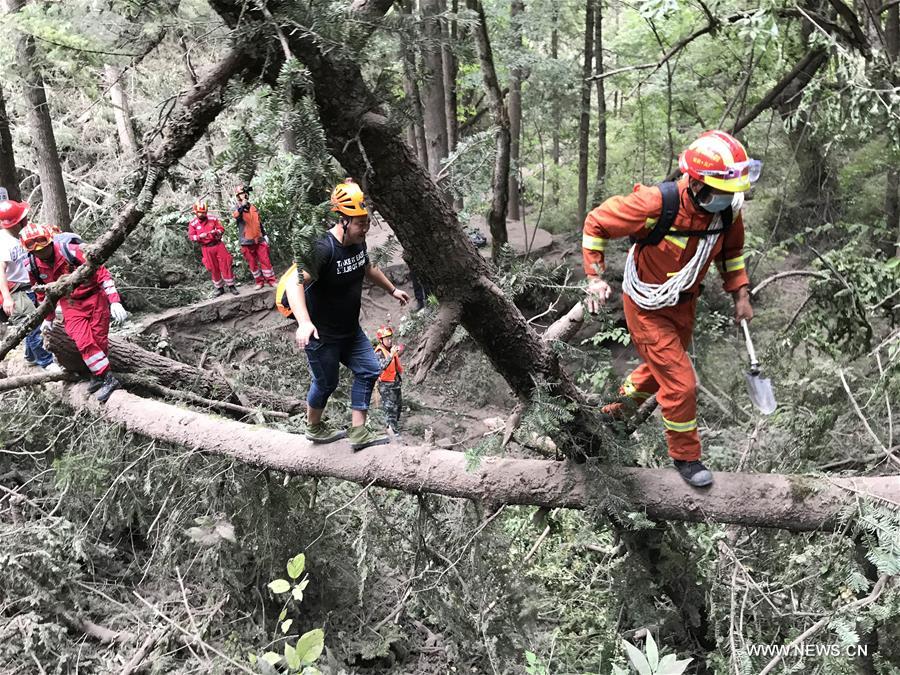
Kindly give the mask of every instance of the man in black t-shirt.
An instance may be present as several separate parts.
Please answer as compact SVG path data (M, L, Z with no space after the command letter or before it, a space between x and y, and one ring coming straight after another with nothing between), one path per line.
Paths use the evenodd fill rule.
M388 443L387 436L369 429L366 422L372 391L381 369L371 343L359 324L362 284L365 277L389 293L403 305L409 303L409 296L393 285L381 271L370 264L365 238L369 228L369 218L362 191L356 183L348 179L334 188L331 196L332 210L339 213L339 222L315 243L312 269L302 270L303 291L298 276L287 283L286 294L298 326L296 337L298 345L306 351L312 380L307 398L308 410L307 438L316 443L327 443L348 436L353 450ZM327 400L338 384L340 363L347 366L354 374L351 392L352 423L349 433L329 426L322 418Z

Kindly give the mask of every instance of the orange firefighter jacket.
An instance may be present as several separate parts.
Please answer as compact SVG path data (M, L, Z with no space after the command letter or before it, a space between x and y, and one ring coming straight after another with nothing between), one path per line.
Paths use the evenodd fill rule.
M375 348L378 356L382 363L387 360L388 362L379 378L379 382L395 382L397 378L403 371L398 354L392 352L379 343Z
M637 184L631 194L611 197L590 212L584 222L582 243L584 270L587 275L594 276L605 270L604 254L608 240L631 236L641 238L651 231L662 211L662 195L658 187ZM679 271L693 257L701 238L693 236L678 236L677 230L702 230L708 227L714 215L696 207L688 192L688 176L679 179L680 208L674 223L668 234L659 245L639 247L635 261L639 278L646 283L662 283ZM710 256L710 261L715 261L723 279L723 287L729 293L749 284L743 255L744 231L742 216L738 214L729 228L718 240ZM684 290L696 296L709 267L708 262L693 287Z

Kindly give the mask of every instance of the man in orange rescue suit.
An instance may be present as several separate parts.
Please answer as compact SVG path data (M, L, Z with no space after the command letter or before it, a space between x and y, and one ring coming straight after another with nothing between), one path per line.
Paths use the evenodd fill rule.
M190 241L200 243L202 250L202 260L204 265L210 273L214 287L213 298L224 294L226 285L233 295L240 294L235 286L233 270L233 259L222 241L225 229L217 218L208 216L208 207L206 202L198 201L192 206L195 217L189 222L188 234Z
M614 418L628 418L653 393L661 408L669 453L681 477L694 487L710 486L713 476L700 460L701 447L696 418L696 377L686 348L690 343L700 285L713 259L717 262L725 290L733 296L736 323L753 316L743 255L744 229L740 211L744 194L759 177L761 162L750 159L741 142L723 131L713 130L704 133L681 154L678 165L683 175L675 184L650 187L638 184L630 195L612 197L589 213L583 227L583 261L588 280L586 305L595 314L611 295L611 288L602 277L605 270L604 253L607 240L629 236L638 241L629 250L623 282L625 318L632 340L643 362L627 377L619 390L623 400L605 406L602 411ZM664 213L663 189L672 194L668 234L656 245L639 243L652 232Z
M267 284L272 287L276 286L276 278L270 260L268 237L261 223L258 211L249 201L249 187L241 184L235 191L237 202L233 215L236 221L239 241L242 253L247 263L253 277L256 289L261 289Z

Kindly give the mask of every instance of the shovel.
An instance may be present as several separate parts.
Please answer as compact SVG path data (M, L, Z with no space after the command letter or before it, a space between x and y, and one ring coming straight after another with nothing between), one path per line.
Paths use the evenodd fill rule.
M768 415L774 412L777 406L770 379L761 377L761 371L749 331L747 320L742 320L741 325L746 341L746 345L750 360L750 371L745 374L749 396L753 405L764 414Z

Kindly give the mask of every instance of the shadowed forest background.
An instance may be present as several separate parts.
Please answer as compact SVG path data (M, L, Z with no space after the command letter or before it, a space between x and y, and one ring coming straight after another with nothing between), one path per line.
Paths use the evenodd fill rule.
M128 385L101 411L70 383L8 385L26 372L12 327L0 347L0 662L1 673L553 673L900 673L900 498L896 420L900 366L900 2L889 0L773 2L477 0L236 1L4 0L0 59L0 185L32 206L32 220L79 232L110 270L132 318L113 335L112 359ZM705 461L723 476L724 496L715 503L675 496L652 469L671 466L652 401L637 429L606 428L595 415L636 361L618 299L598 316L582 316L581 228L586 212L610 196L673 177L681 149L711 127L732 131L765 166L744 208L756 347L780 405L770 418L753 411L745 390L746 355L715 271L706 280L691 350L700 385L699 416ZM292 465L281 432L302 437L309 373L291 324L272 309L271 291L256 292L238 249L232 209L234 187L246 182L270 237L276 274L309 255L310 242L328 227L328 191L347 175L361 183L377 213L369 237L372 260L411 295L411 269L431 294L423 313L400 308L379 289L365 288L361 324L369 332L389 322L406 345L404 434L371 462L339 448L316 464ZM226 225L242 295L209 301L209 278L185 232L194 200L205 199ZM541 473L474 485L469 479L500 465L500 458L576 466L578 503L539 491ZM813 656L758 654L756 645L835 644L832 653ZM457 475L425 477L447 450L462 458ZM615 241L606 252L618 291L627 243ZM333 420L349 417L347 378L327 408ZM67 348L58 329L50 343L62 361ZM250 456L259 437L268 438L272 453ZM215 425L235 431L230 443L215 436ZM532 478L534 500L515 490Z

